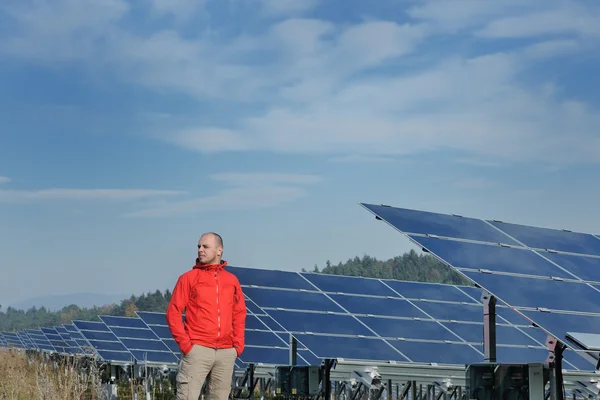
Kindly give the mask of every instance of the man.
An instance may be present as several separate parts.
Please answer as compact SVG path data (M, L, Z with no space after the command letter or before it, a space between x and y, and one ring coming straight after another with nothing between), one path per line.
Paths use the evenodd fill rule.
M243 294L238 279L231 273L223 269L228 263L222 259L223 243L221 236L213 232L202 234L198 244L198 257L193 268L179 277L166 312L167 322L173 337L183 353L176 380L178 400L198 400L202 387L209 373L211 377L208 381L209 400L226 400L230 393L235 359L244 351L244 339L246 308ZM185 324L182 320L182 311L186 310Z

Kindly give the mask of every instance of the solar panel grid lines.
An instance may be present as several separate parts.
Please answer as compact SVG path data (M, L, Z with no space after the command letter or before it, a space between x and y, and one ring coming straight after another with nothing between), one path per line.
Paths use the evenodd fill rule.
M517 248L485 244L481 237L479 243L463 243L457 235L446 240L430 235L413 235L405 228L413 222L399 218L394 221L387 219L387 223L405 235L412 241L425 249L469 279L484 288L501 301L510 305L512 311L538 326L544 332L557 337L565 343L565 314L600 320L600 287L595 285L600 279L600 239L595 235L548 228L533 227L490 220L481 220L518 244ZM580 324L579 328L571 326L576 333L588 328ZM381 219L386 219L374 212Z
M57 352L57 351L48 339L41 329L27 329L25 330L31 339L39 349L52 352Z
M46 337L58 353L63 354L68 354L68 347L62 338L54 328L50 327L42 327L41 330Z
M179 360L167 346L144 322L141 318L102 315L98 316L115 336L135 358L139 363L160 364L177 364Z
M26 349L33 349L37 347L33 344L33 343L29 337L26 332L21 330L21 331L16 332L23 345Z
M547 354L547 350L541 341L545 343L545 337L541 330L532 328L525 318L520 319L513 311L506 307L498 307L510 317L503 319L499 317L499 325L503 325L511 331L511 335L507 336L506 346L500 341L499 347L502 347L501 351L506 350L505 357L525 357L516 350L520 349L524 349L524 353L535 350L545 361ZM260 314L268 313L278 326L273 328L273 322L268 325L275 330L279 330L283 328L289 331L303 344L308 346L307 343L301 342L302 338L312 338L317 337L322 340L327 337L345 341L352 340L360 340L362 344L367 339L380 339L370 333L357 335L351 333L329 332L318 332L325 330L320 328L316 329L302 329L294 330L288 323L282 319L282 314L295 312L298 315L305 315L308 317L313 317L320 314L326 316L327 314L334 315L345 315L337 312L312 310L308 311L296 310L310 308L297 305L291 308L275 307L263 307L259 300L251 296L248 300L249 303L257 300L257 309L262 307L262 312L259 309ZM479 301L481 290L474 287L463 287L457 288L453 285L427 284L434 288L446 288L451 287L457 289L461 295L465 295L466 302L433 300L427 299L420 299L420 304L443 305L463 305L467 304L473 307L479 306L479 310L477 314L477 321L482 321L482 303ZM442 346L442 350L446 350L450 347L443 347L444 344L473 344L480 351L471 348L470 350L477 354L478 360L475 361L481 361L483 349L481 341L472 343L470 342L437 341L438 337L428 342L436 346ZM349 295L338 289L335 295L328 293L339 303L339 298L354 298L367 299L371 297L377 297L380 299L391 299L402 300L391 296L373 296ZM413 345L420 343L427 343L423 340L402 338L404 342ZM390 342L397 348L399 343L394 340L400 340L394 335L386 336L379 333L384 338L390 338ZM572 364L565 362L565 368L572 368ZM351 313L361 317L354 310L347 310ZM431 361L436 362L435 355L431 355ZM259 284L254 284L255 289L264 285ZM367 278L357 278L358 283ZM311 348L312 354L320 348L315 349ZM419 283L409 282L409 284L422 285ZM245 282L241 279L242 286L245 287ZM244 274L253 274L249 271L245 271ZM511 325L516 321L519 325ZM332 280L339 277L331 276ZM325 287L318 287L321 291ZM298 273L306 275L311 273ZM424 296L416 296L416 298L420 298ZM483 327L482 322L478 326ZM517 329L519 327L528 330ZM262 273L269 273L263 270ZM349 354L345 357L352 357ZM318 354L320 358L323 354ZM271 293L277 293L272 290ZM334 296L340 296L336 299ZM518 317L514 318L512 314ZM519 340L515 341L518 336Z
M338 303L328 294L324 292L324 294L331 302L335 304L346 313L351 316L365 328L375 335L374 336L381 340L400 355L406 359L406 361L411 361L409 357L408 357L401 351L396 347L391 344L385 339L381 337L378 333L369 326L352 314L346 309ZM321 289L307 278L304 274L298 274L317 290L320 291ZM332 324L328 326L332 326L335 324L332 322L328 322Z
M133 356L108 328L103 322L77 320L73 320L72 322L89 344L94 351L94 357L98 357L107 362L111 362L117 364L133 364L134 360Z

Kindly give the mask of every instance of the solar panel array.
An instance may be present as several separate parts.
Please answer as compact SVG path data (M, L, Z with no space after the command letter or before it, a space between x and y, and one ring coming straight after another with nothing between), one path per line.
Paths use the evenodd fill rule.
M464 365L483 361L483 308L480 300L481 290L474 287L292 272L236 267L228 267L239 279L245 295L248 312L245 335L246 347L235 366L244 370L248 364L288 365L290 361L290 342L292 335L297 341L297 365L318 365L326 358L381 362ZM64 326L21 331L20 335L29 339L31 348L57 352L63 354L81 354L92 355L114 364L146 363L158 365L177 366L181 354L167 326L165 314L156 312L138 312L136 317L101 316L99 321L75 321ZM547 359L546 333L506 306L499 305L497 311L497 361L502 362L543 362ZM564 369L589 371L594 369L590 363L571 352L566 352ZM23 340L16 334L3 333L1 345L25 347Z
M438 257L466 277L488 291L505 304L510 306L529 321L568 345L567 332L578 332L595 334L600 332L600 237L596 235L569 231L521 225L493 220L487 220L370 204L362 204L365 208L398 230L420 246Z

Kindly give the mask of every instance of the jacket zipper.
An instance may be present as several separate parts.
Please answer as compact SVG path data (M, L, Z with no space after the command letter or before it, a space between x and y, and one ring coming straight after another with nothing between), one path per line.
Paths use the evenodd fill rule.
M218 313L218 338L220 338L220 312L219 293L219 284L217 276L217 272L215 271L214 275L216 286L216 292L217 300L216 298L217 303Z

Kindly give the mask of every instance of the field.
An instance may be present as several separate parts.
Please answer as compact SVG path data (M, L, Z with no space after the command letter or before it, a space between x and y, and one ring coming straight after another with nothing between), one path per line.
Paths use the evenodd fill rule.
M19 350L0 349L0 400L94 400L106 400L110 398L107 390L107 386L102 384L105 371L98 368L97 364L86 359L62 358L52 358L41 356L37 353L29 353ZM138 399L146 398L145 387L134 380L127 379L116 383L116 390L119 400L133 399L135 394ZM150 394L150 399L161 400L173 399L174 395L168 385L157 384ZM162 391L158 390L162 385Z

